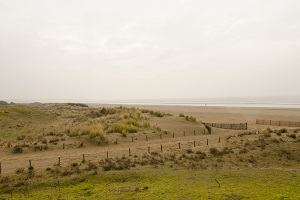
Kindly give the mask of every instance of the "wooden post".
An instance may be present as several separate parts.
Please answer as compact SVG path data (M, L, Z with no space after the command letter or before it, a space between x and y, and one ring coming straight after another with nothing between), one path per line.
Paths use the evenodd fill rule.
M116 138L116 144L118 144L118 138Z
M208 138L207 140L207 146L208 144Z
M220 136L219 138L219 144L220 142Z
M107 150L107 161L109 159L109 155Z
M148 141L148 138L146 134L146 141Z
M65 143L63 143L63 149L65 149Z
M179 146L179 150L180 148L180 142L178 144Z
M204 129L204 136L205 134L205 127Z
M29 162L29 168L32 168L31 161L30 159Z
M160 139L162 139L162 134L160 134Z
M196 146L195 139L194 141L194 148Z
M173 131L173 139L175 135Z
M194 129L194 135L196 135L196 131Z
M58 166L60 166L60 157L58 157Z
M148 146L148 152L150 155L150 146Z
M0 164L0 175L2 172L1 161Z
M163 151L163 147L161 143L161 153Z
M85 154L83 154L82 163L85 163Z
M133 136L132 138L132 143L133 141Z
M131 156L131 151L129 147L129 156Z
M247 129L247 121L246 123L246 131Z
M184 138L185 136L185 130L184 132Z

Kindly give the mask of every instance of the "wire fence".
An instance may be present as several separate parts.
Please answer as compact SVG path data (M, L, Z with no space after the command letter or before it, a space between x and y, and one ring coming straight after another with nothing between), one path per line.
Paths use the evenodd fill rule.
M26 168L24 167L39 169L45 169L54 165L59 166L77 162L85 162L88 160L94 161L96 160L116 158L124 156L131 156L138 155L149 154L153 152L157 152L172 153L178 150L183 150L191 149L197 147L208 147L216 145L221 143L221 137L216 137L211 135L206 138L200 138L194 137L192 141L190 139L183 141L178 140L170 141L165 141L146 144L138 147L133 147L127 146L118 148L117 145L108 145L109 149L102 147L94 151L84 152L85 147L82 147L82 154L77 152L76 154L67 156L71 151L63 153L67 149L61 149L62 154L56 152L56 155L52 155L48 157L43 157L43 158L35 156L32 159L30 156L26 156L22 159L17 162L5 161L0 162L0 174L6 173L6 175L9 170L10 173L21 168ZM44 164L47 163L53 163L51 164ZM131 142L135 142L133 139Z

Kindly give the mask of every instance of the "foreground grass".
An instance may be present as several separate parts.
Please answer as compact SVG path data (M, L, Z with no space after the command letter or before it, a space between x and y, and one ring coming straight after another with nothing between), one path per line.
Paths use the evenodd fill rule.
M45 180L49 182L42 181L26 191L18 191L13 194L13 199L300 199L300 170L255 169L233 170L197 170L176 169L176 167L160 166L158 168L148 167L143 167L131 170L102 172L93 175L83 176L74 176L57 179ZM1 194L0 198L5 199L10 198L12 194Z

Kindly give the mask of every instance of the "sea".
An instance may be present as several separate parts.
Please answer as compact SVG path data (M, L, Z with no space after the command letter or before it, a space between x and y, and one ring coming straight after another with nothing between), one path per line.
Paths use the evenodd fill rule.
M99 104L124 105L146 105L179 106L194 106L201 107L199 106L226 107L251 107L282 108L300 108L300 96L279 96L274 97L229 97L215 98L217 97L209 98L179 98L143 99L121 100L113 100L91 99L40 99L42 100L34 99L30 100L26 99L22 100L18 99L5 100L8 102L23 103L33 103L37 102L44 103L65 103L72 102L76 103Z

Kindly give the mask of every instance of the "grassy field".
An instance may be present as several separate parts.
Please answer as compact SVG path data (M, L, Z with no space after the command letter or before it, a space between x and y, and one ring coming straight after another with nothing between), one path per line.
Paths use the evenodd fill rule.
M155 168L151 167L143 167L132 170L101 172L92 175L83 176L77 175L64 178L50 179L38 182L28 186L28 190L16 192L12 194L13 199L300 199L300 175L299 170L254 169L234 170L188 170L178 167L160 166ZM7 199L11 197L11 194L1 194L0 198Z

